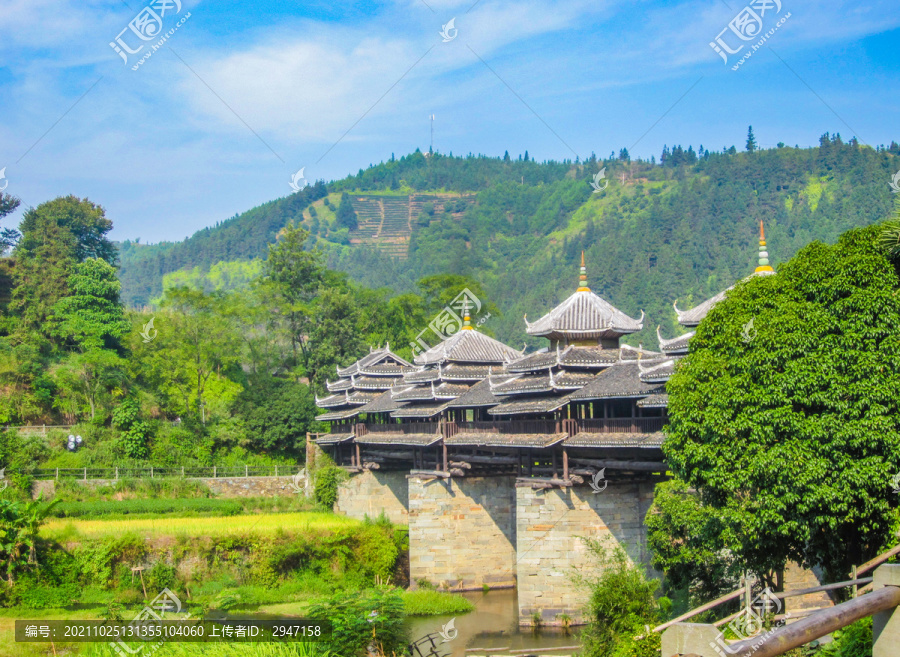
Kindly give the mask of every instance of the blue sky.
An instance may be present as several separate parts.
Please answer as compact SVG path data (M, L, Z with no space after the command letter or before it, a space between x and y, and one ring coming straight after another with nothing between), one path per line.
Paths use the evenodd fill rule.
M266 201L289 194L291 175L304 166L306 179L336 179L390 157L429 147L429 115L435 114L435 148L445 153L528 154L542 160L606 155L623 147L640 157L658 156L664 144L712 148L742 146L750 123L760 144L814 145L826 130L873 146L900 139L900 16L893 1L714 0L671 2L648 0L404 0L384 3L285 1L108 0L0 0L0 166L7 189L29 207L70 192L103 205L114 222L114 239L176 240ZM771 37L735 71L731 69L756 40L743 40L728 25L749 6ZM158 27L146 7L154 8L165 33L176 30L151 57L132 70L150 45L128 26L139 13L152 18L137 29ZM719 35L730 49L746 46L725 63L709 45ZM123 43L136 52L125 63L109 44L119 36ZM452 18L456 29L445 42L440 31ZM758 24L735 22L745 38Z

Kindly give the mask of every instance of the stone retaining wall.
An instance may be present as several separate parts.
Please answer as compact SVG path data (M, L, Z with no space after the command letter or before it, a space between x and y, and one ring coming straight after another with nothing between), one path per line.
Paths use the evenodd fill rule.
M218 497L226 498L247 497L278 497L299 495L292 486L293 476L284 476L254 477L205 478L190 478L189 481L196 481L206 485ZM55 480L40 480L34 482L31 495L35 498L42 493L45 500L53 497L56 491ZM80 485L95 487L114 485L117 480L101 479L73 479Z

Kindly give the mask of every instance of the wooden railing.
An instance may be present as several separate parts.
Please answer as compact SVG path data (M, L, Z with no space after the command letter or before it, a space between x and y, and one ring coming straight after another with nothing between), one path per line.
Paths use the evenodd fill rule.
M779 600L847 588L851 589L851 599L841 604L777 616L772 619L780 622L792 617L797 621L769 633L761 641L758 635L733 644L727 650L736 657L774 657L851 624L864 617L900 606L900 587L888 587L862 595L863 590L873 583L873 577L859 578L860 575L872 570L900 553L899 545L858 567L854 565L851 571L851 579L795 591L774 593L774 597ZM653 632L660 632L737 598L744 597L741 610L711 624L716 629L748 612L751 602L751 581L745 580L741 588L731 592L652 629Z
M288 465L278 466L246 466L170 467L67 468L40 468L24 472L37 480L66 479L97 480L114 480L130 478L219 478L277 476L291 476L297 472L301 465L293 466ZM13 474L12 470L6 474Z
M360 437L370 433L398 432L406 434L415 433L433 434L438 433L439 429L440 423L436 422L404 422L402 423L368 424L358 423L355 427L355 436Z
M658 417L650 418L620 418L598 419L582 419L576 420L579 430L586 433L651 433L661 431L666 422L666 418Z
M560 432L560 423L553 420L514 420L510 421L480 421L449 423L456 427L458 431L517 434L550 434Z

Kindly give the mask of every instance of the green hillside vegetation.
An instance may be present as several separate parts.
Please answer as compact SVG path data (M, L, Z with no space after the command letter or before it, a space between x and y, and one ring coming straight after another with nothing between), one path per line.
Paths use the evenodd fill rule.
M325 253L328 266L371 288L388 287L392 293L413 292L420 277L437 274L463 274L480 282L489 298L504 314L492 317L488 326L500 339L516 345L525 339L523 315L536 319L573 290L580 251L585 249L590 287L633 317L647 312L646 330L630 339L654 345L656 324L669 336L677 330L672 303L688 309L753 271L759 219L765 222L772 262L777 266L814 239L832 243L841 232L887 218L893 205L889 177L900 165L898 144L874 149L826 133L817 148L780 148L747 152L665 148L659 161L630 160L626 151L606 159L541 163L525 158L412 154L385 162L328 185L327 198L323 185L252 210L176 245L146 246L126 245L122 251L123 300L140 305L162 290L162 274L189 264L200 276L217 262L263 256L263 242L246 243L237 227L263 234L255 225L264 220L271 235L290 220L299 219ZM373 206L380 203L410 216L407 254L401 253L402 235L378 230ZM345 233L336 218L341 196L346 192L357 211L358 227ZM608 186L595 194L589 182L603 168Z

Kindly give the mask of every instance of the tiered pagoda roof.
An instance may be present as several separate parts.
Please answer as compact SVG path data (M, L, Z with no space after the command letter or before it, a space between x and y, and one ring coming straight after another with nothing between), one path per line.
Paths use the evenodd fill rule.
M622 336L642 329L643 314L636 321L591 291L587 284L583 252L577 291L532 325L526 321L528 334L546 337L552 342L549 348L522 357L508 364L503 372L507 375L502 382L489 377L491 393L501 401L487 411L493 416L551 413L568 404L574 394L590 384L605 371L627 360L634 360L639 350L618 343ZM637 382L637 369L633 375Z
M412 367L410 363L391 352L388 344L383 348L373 349L367 355L345 368L337 368L338 379L326 383L326 387L331 394L323 398L316 397L316 405L330 411L316 418L321 421L331 421L346 420L354 417L360 413L362 409L389 391L395 381L399 379L404 369Z
M474 329L466 310L463 327L457 332L415 358L416 367L405 368L401 379L395 381L389 392L393 401L399 406L390 413L393 418L427 419L438 415L459 398L467 394L474 385L488 378L492 367L499 368L522 355L520 352Z
M672 339L664 339L657 327L657 334L661 351L672 359L658 366L642 369L641 376L642 380L652 382L666 382L674 370L675 362L686 355L689 350L689 341L695 334L694 330ZM680 311L677 306L677 301L673 304L679 323L686 328L696 328L708 314L711 309L726 297L727 293L733 289L737 283L731 286L695 307L686 311ZM760 232L758 264L753 273L741 280L743 282L758 276L767 276L775 273L769 262L763 222L760 220ZM650 407L648 402L642 407Z
M633 319L591 291L586 282L586 269L582 252L580 284L576 291L560 304L534 323L529 323L526 316L526 332L530 335L546 337L552 341L561 341L566 344L591 340L618 340L621 336L639 331L643 328L643 311L640 319Z

